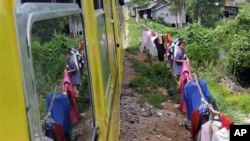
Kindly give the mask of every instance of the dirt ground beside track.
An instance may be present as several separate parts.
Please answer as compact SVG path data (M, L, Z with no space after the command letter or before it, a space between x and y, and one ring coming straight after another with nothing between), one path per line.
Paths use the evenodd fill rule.
M133 140L142 141L191 141L190 136L191 136L190 132L185 128L184 123L186 123L186 116L182 115L178 108L176 104L169 100L162 104L164 109L158 109L154 107L147 103L143 103L139 102L140 97L141 95L134 90L129 87L129 82L139 74L131 66L130 58L135 57L137 60L142 61L146 58L143 56L135 55L137 56L129 55L126 52L124 60L124 70L122 87L121 102L121 130L120 141L135 141ZM160 88L163 94L166 94L166 90L164 88Z

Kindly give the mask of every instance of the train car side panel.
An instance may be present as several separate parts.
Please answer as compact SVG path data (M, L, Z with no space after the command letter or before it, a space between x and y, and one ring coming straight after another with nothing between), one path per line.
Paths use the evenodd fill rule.
M17 38L16 29L14 23L14 5L11 0L0 0L0 32L1 30L0 38L0 42L1 46L0 51L0 81L0 108L1 106L0 115L0 141L16 141L18 140L23 141L29 141L29 133L25 107L24 88L23 88L21 68L20 64L18 51L17 44Z
M89 63L90 70L91 84L93 95L93 100L95 116L96 123L99 129L98 138L99 141L103 141L106 139L107 125L107 120L105 116L104 116L106 112L105 110L104 99L104 92L101 68L100 55L99 49L98 45L97 30L96 26L92 26L97 24L95 16L93 1L88 0L88 1L84 0L82 4L84 14L85 28L85 32L86 34L88 51Z

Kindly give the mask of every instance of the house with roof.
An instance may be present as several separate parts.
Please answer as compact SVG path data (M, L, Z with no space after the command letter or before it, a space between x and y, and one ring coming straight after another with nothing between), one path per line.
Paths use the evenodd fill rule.
M236 3L240 3L245 1L242 0L226 0L225 3L223 11L223 17L229 18L227 17L235 16L239 13L239 9L236 5Z
M166 0L157 0L150 2L143 5L137 6L132 7L131 10L131 14L132 16L136 16L137 13L140 18L144 19L145 15L146 15L147 18L152 20L156 20L159 18L163 18L163 20L166 24L175 25L175 24L177 20L177 15L169 9L171 9L171 7L170 2ZM185 23L186 23L186 13L184 9L183 10L181 16L182 22Z

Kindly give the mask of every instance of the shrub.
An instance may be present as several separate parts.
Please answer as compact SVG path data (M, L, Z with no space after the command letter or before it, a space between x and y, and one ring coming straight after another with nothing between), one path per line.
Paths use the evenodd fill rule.
M233 75L235 76L237 81L244 86L249 86L250 84L250 73L249 75L250 69L250 60L249 62L250 54L250 37L248 33L248 32L243 31L240 33L235 35L232 42L232 46L229 51L228 56L228 65Z
M191 61L193 67L204 67L205 62L213 62L217 60L218 56L218 49L217 47L213 45L213 40L212 31L202 27L197 24L190 24L192 25L188 25L183 31L182 37L186 43L187 47L186 46L186 51L188 56Z
M167 88L174 87L175 83L174 79L171 73L171 69L170 66L164 63L158 63L160 64L149 65L144 69L142 71L142 75L145 76L146 76L151 79L153 83L159 87L163 87Z
M139 88L144 89L150 87L154 86L153 85L152 81L146 77L144 76L140 76L136 77L132 80L130 81L129 86L135 88Z
M154 85L154 86L167 88L175 88L177 83L175 79L173 77L171 71L170 65L165 63L159 63L151 65L146 64L138 61L136 60L132 60L132 67L137 71L143 76L149 79Z
M124 51L126 51L130 54L136 55L139 50L138 50L137 46L133 47L135 46L131 46Z
M167 98L165 98L167 97L161 94L155 93L150 93L146 95L147 99L147 100L149 103L150 104L158 108L161 108L163 106L161 104L166 101Z
M158 23L153 21L149 21L148 20L147 25L151 30L158 32L156 33L165 34L168 32L170 33L172 37L176 37L180 34L180 30L174 28L168 27L167 28L166 24Z
M157 23L165 25L166 24L163 17L158 17L156 20Z
M54 86L56 85L60 85L61 79L62 81L64 69L66 65L66 59L65 55L68 48L71 47L75 47L76 43L76 39L71 38L64 35L55 35L50 42L45 42L44 44L40 44L37 40L33 40L32 45L32 53L33 63L36 81L37 91L39 95L44 95L48 94L45 92L50 92L52 91Z

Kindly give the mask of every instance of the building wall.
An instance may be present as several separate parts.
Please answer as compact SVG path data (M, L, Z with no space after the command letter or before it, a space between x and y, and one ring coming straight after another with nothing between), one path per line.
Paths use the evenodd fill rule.
M235 3L242 3L246 2L246 0L235 0Z
M164 16L164 19L165 23L170 24L175 24L177 17L174 15L172 13L169 9L169 6L166 6L164 7L152 12L152 17L155 21L158 17ZM185 23L186 23L186 17L184 9L182 13L184 13L180 16L182 16L182 22Z
M226 0L225 6L235 6L235 0Z
M136 11L135 13L134 7L130 7L129 9L131 16L136 16Z

